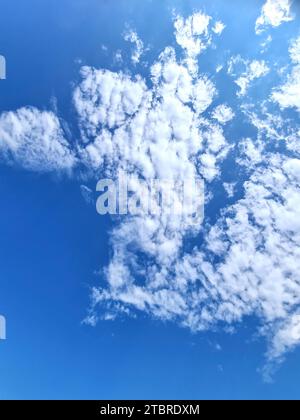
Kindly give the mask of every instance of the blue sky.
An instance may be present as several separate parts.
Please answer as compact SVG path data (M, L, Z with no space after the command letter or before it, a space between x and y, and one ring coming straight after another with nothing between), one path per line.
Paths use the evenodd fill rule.
M300 42L298 1L279 0L246 2L242 0L227 1L95 0L28 0L23 2L0 0L0 53L7 61L7 79L0 81L0 312L7 319L7 341L0 341L0 399L47 399L262 399L299 398L299 345L300 340L298 263L299 245L299 132ZM192 232L173 223L152 237L141 228L150 220L102 218L96 212L96 183L100 176L132 164L131 170L147 179L147 157L132 142L140 126L133 116L143 112L144 106L153 117L155 129L147 119L142 147L149 147L151 130L164 133L164 122L172 125L182 156L171 166L173 145L164 150L163 135L156 140L160 154L153 145L151 160L158 176L164 169L173 177L196 171L205 180L207 195L204 226ZM128 108L104 104L103 92L110 87L125 96L135 92ZM187 83L179 96L165 73L178 75ZM125 128L120 137L113 136L111 141L124 151L120 154L106 142L103 132L115 135L119 127ZM194 37L190 35L191 16L201 16L200 28ZM154 62L162 66L159 82L151 82L151 69ZM233 115L223 122L219 112L224 103ZM101 137L100 148L88 148L95 143L95 131ZM223 32L215 33L217 21L225 24ZM105 121L100 121L99 109L107 115ZM175 50L159 57L168 46ZM138 42L126 41L134 33ZM88 193L88 200L82 195L82 185ZM158 101L147 102L149 93ZM53 142L53 149L45 148L48 141ZM122 123L109 123L109 116ZM271 373L272 383L264 381ZM191 144L187 152L183 144ZM88 69L80 75L83 65Z

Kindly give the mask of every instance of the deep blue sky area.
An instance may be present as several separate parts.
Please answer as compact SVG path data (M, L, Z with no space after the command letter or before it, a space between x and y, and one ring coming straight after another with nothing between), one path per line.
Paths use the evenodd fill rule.
M238 333L228 334L217 331L194 334L174 323L157 320L139 312L135 318L122 316L113 321L100 321L94 328L83 323L88 311L90 289L101 281L97 271L107 265L110 256L109 239L110 220L97 215L95 206L86 204L80 190L80 183L72 178L26 172L19 168L0 165L0 311L7 319L7 341L0 341L0 399L279 399L300 399L300 350L290 353L270 384L265 383L259 371L265 363L266 342L256 336L257 319L250 318L237 327ZM255 0L246 8L244 0L186 1L172 0L0 0L0 53L7 58L7 80L0 82L0 112L14 110L28 105L55 112L69 124L70 142L75 142L79 135L71 96L74 85L78 82L80 67L85 64L119 71L121 65L113 62L113 54L121 48L125 58L130 56L130 50L122 36L127 25L132 25L146 44L151 46L145 57L145 62L138 65L134 72L148 76L147 62L152 62L167 45L174 45L172 8L187 16L197 8L213 15L232 25L230 34L224 33L224 52L218 58L222 65L229 57L228 49L231 45L231 53L253 56L258 52L250 40L263 1ZM274 35L274 54L277 47L278 60L283 60L288 54L284 43L290 34L280 27ZM214 75L227 90L228 100L235 104L234 92L226 85L226 75ZM218 64L208 51L202 69L208 72ZM232 142L241 135L237 130L230 133ZM241 121L240 130L248 129ZM95 190L95 183L90 182L88 186ZM218 209L217 201L210 210ZM233 35L249 25L249 29ZM297 23L291 22L291 31Z

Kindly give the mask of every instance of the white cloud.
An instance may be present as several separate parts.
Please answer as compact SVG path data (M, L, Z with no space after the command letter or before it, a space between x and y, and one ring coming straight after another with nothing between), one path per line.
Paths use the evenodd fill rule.
M233 306L226 304L226 315L218 308L217 314L229 319L239 318L248 313L256 313L268 324L276 338L277 332L277 322L288 322L300 299L298 278L300 245L300 225L298 221L300 196L299 186L300 174L300 160L281 157L277 155L270 155L266 167L262 165L245 185L245 197L230 209L212 230L207 244L216 254L225 259L216 268L208 262L204 273L211 284L217 284L217 290L224 300L232 301ZM238 306L233 305L237 298Z
M123 57L122 52L121 50L117 50L114 56L114 62L118 64L122 64L123 62Z
M139 76L134 81L128 76L122 73L114 73L107 70L97 70L85 66L82 70L83 82L75 92L74 97L76 107L80 116L85 124L85 128L90 135L95 135L97 129L102 126L111 129L121 125L125 122L128 116L132 116L139 108L142 102L146 88L144 81Z
M34 108L22 108L14 112L7 112L0 115L0 157L9 164L15 164L29 170L41 172L48 172L66 170L71 170L74 166L76 162L75 156L66 140L58 119L52 112L40 111Z
M212 115L213 118L217 120L220 124L225 124L231 121L235 116L235 115L232 109L226 105L224 104L220 105L214 110L214 111Z
M268 356L272 359L276 359L282 357L282 355L291 350L295 347L300 344L300 314L296 312L289 318L278 324L278 328L274 337L272 341L272 345Z
M277 27L281 25L282 23L292 21L294 18L291 12L291 0L267 0L262 9L260 17L256 20L256 27L255 29L257 34L262 33L268 26Z
M211 42L209 34L209 25L211 18L210 16L200 13L196 13L185 20L182 16L177 16L174 22L176 40L178 44L185 50L186 54L186 60L190 72L195 73L197 70L197 56L204 51Z
M223 69L223 65L218 65L216 69L216 73L220 73Z
M286 83L277 89L273 90L272 96L273 100L277 102L282 108L286 108L293 107L300 111L300 66L296 66L291 73L288 78Z
M212 21L212 17L200 12L197 12L185 19L179 15L176 16L174 22L176 40L178 45L182 47L185 52L185 62L190 73L194 75L198 72L198 56L205 51L212 42L212 35L221 35L226 26L222 22L218 21L215 24L211 29L210 25Z
M136 31L132 30L133 29L129 29L125 32L124 37L124 39L129 42L133 44L134 44L134 50L131 57L133 64L138 64L140 61L140 59L144 52L144 44L142 40L139 37Z
M266 39L261 43L261 48L262 46L261 52L262 54L266 52L270 45L272 41L273 40L271 35L268 35Z
M211 18L210 16L201 13L197 13L185 19L181 16L177 16L174 23L175 29L176 30L175 34L177 43L191 55L196 56L200 54L203 50L207 48L207 42L209 35L209 25Z
M168 264L163 259L158 265L144 266L137 258L135 263L142 270L141 274L146 280L145 285L140 285L131 274L125 261L134 257L127 250L126 255L117 254L116 259L109 268L113 271L109 279L111 290L99 293L97 303L113 300L126 307L132 306L150 313L160 318L178 320L184 325L196 331L201 331L224 322L231 326L248 315L256 315L269 332L270 342L269 358L277 358L300 343L299 324L299 316L295 309L300 303L300 288L298 277L300 266L300 193L299 189L300 173L300 160L287 158L276 155L268 155L268 165L259 167L245 185L245 197L227 210L219 221L208 233L206 247L176 259L175 264ZM142 228L142 220L139 229L136 225L136 235ZM128 232L128 225L123 234L123 240ZM207 249L212 253L209 259Z
M212 154L209 161L210 172L209 180L218 175L218 163L224 159L226 142L222 133L222 129L202 121L203 129L199 129L199 118L211 104L217 92L213 83L205 76L192 77L185 66L177 63L174 50L168 47L152 67L151 71L154 85L152 89L147 88L144 80L138 76L134 79L121 73L113 73L109 71L84 68L82 72L83 80L80 86L75 90L74 100L81 121L82 137L86 143L81 149L81 156L88 166L95 170L100 169L105 160L107 167L128 169L137 171L145 178L171 179L195 176L195 164L192 160L202 149L207 142ZM206 158L205 167L209 162Z
M290 48L290 54L292 62L295 64L293 68L291 73L289 74L285 83L277 88L274 89L272 95L272 99L279 104L281 108L296 108L300 113L300 37L295 41L293 42Z
M221 35L224 30L226 27L226 26L223 22L219 21L217 23L216 21L215 27L214 25L213 32L214 32L218 35Z
M223 186L229 198L233 198L235 194L236 184L237 183L223 183Z
M238 78L234 82L241 88L237 95L241 97L245 96L252 82L267 75L271 71L264 60L257 60L251 61L242 59L239 55L230 59L228 69L228 73L233 76ZM240 68L241 66L246 68L243 72L239 71L237 72L236 68Z
M296 64L299 64L300 66L300 37L293 42L292 43L289 50L292 61Z
M203 77L199 77L194 86L193 95L193 103L196 110L197 114L201 114L206 111L208 107L212 104L213 100L217 93L216 89L214 85L206 76L201 76Z
M255 60L250 63L246 73L236 80L236 84L240 87L240 95L242 96L246 94L248 90L250 83L256 79L266 76L269 72L270 70L264 61L261 61Z
M240 141L239 145L240 151L240 155L238 159L237 158L237 163L242 166L244 166L249 169L253 169L256 165L262 162L263 158L263 147L262 143L258 142L254 142L252 139L248 138Z
M242 112L246 115L248 120L257 130L257 140L252 143L255 150L261 154L261 159L263 159L262 153L265 147L270 147L270 145L274 147L285 144L286 149L291 152L295 156L300 157L300 145L299 141L300 135L300 131L296 123L295 124L293 119L288 119L282 115L281 110L274 111L274 106L272 101L267 101L260 107L255 106L255 113L254 110L254 106L242 106ZM239 162L247 166L245 159L245 152L239 161ZM272 112L269 111L269 106L271 106Z

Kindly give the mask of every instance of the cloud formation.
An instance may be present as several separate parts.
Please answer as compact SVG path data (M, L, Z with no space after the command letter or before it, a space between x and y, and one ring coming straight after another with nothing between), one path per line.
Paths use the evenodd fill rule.
M217 224L209 230L205 245L190 254L185 254L172 265L166 264L144 267L144 275L147 281L144 285L138 284L130 274L130 270L120 255L109 268L110 290L94 290L94 299L96 303L108 300L123 305L133 305L138 309L147 311L157 317L176 320L195 331L203 331L221 323L233 324L242 320L244 316L256 315L262 320L265 334L270 336L271 343L268 355L270 359L279 358L288 350L299 344L299 315L297 308L300 302L300 287L298 279L300 256L300 230L299 217L300 193L299 189L300 175L300 159L283 158L279 155L268 155L268 165L261 165L245 184L245 197L227 210ZM128 250L125 261L132 260L133 257Z
M290 48L290 56L292 61L294 65L290 74L289 74L285 83L274 90L272 94L272 99L278 103L281 108L296 108L300 113L300 37L293 42Z
M134 45L134 49L131 56L131 59L134 65L138 64L142 55L144 52L144 44L143 42L139 37L135 30L129 29L125 32L124 37L124 39Z
M241 56L237 56L231 58L229 62L228 69L229 74L234 77L238 76L235 82L239 87L240 89L238 93L239 97L245 96L252 82L265 76L269 73L270 69L269 68L264 60L255 60L251 61L243 59ZM241 67L245 69L241 73Z
M214 111L212 115L213 118L217 120L221 125L225 124L229 122L233 119L235 115L232 109L226 105L224 104L220 105L214 110Z
M76 162L75 156L69 144L65 138L58 118L53 112L41 111L35 108L22 108L14 112L10 112L2 113L0 117L0 159L5 162L11 165L15 164L29 170L40 172L49 172L66 170L69 171L73 168Z
M277 27L281 25L282 23L292 21L294 18L291 12L291 0L267 0L262 9L261 14L257 20L255 29L257 34L260 34L265 31L268 26Z
M131 78L122 74L88 68L84 68L82 73L83 81L75 91L74 100L81 124L82 136L85 141L81 148L81 154L88 167L93 167L96 174L103 170L108 174L117 174L121 171L138 176L150 183L154 179L174 181L195 180L201 175L210 183L220 174L220 165L227 155L229 148L221 126L216 121L211 123L202 116L213 102L218 93L212 81L205 75L191 73L188 65L177 61L175 51L168 47L150 69L153 87L149 88L141 77ZM168 212L168 208L164 207L155 215L145 215L126 218L112 231L113 258L106 272L106 279L111 288L123 288L134 282L135 269L148 279L145 269L137 260L135 252L128 254L131 248L153 260L152 276L156 277L155 282L160 284L159 274L155 272L154 266L165 267L173 263L179 256L185 235L189 232L195 234L201 230L201 214L197 223L191 215L177 216ZM144 290L135 287L131 292L140 294L153 298ZM138 301L138 296L126 293L128 303ZM169 298L166 292L158 292L157 299ZM137 306L144 307L144 303L139 302Z
M269 360L279 360L284 353L298 344L298 308L300 292L298 279L300 239L299 211L300 205L299 178L300 160L275 153L265 152L268 142L262 143L262 136L267 136L268 141L281 139L279 119L270 114L264 121L245 106L244 113L258 131L258 139L244 138L236 146L238 156L236 161L250 176L243 186L244 197L224 210L216 224L203 228L192 225L189 220L169 220L164 213L155 218L142 216L126 219L115 227L112 233L113 258L104 273L108 287L95 288L93 292L94 306L103 305L110 319L133 308L143 311L161 319L176 321L194 331L202 331L226 324L233 325L249 315L256 315L262 324L261 333L267 337L270 343L268 355ZM103 147L98 149L102 156L99 160L113 163L111 168L129 168L144 177L179 177L202 175L208 184L222 174L218 163L227 158L230 148L222 127L234 118L234 113L228 105L222 104L212 109L211 119L204 115L218 96L218 89L207 76L198 72L198 68L190 65L188 58L194 59L209 42L208 28L211 18L198 14L196 20L192 17L185 20L177 17L175 24L177 41L185 53L185 59L179 62L172 48L167 48L151 69L153 89L146 88L143 79L134 80L140 85L141 94L138 108L125 119L120 118L121 124L113 126L109 137L104 125L96 121L91 131L97 134ZM230 61L229 72L241 88L240 97L245 95L251 82L268 74L269 68L264 61L249 61L238 57ZM89 108L93 100L101 110L101 92L97 95L83 97L87 104L78 108L83 126L89 127L90 121L82 119L81 109ZM207 238L190 252L184 252L184 239L202 234ZM223 183L229 197L234 198L236 185L232 183ZM294 61L298 59L298 50L294 45L290 51ZM241 71L235 68L237 62L246 68ZM200 33L200 40L193 36ZM203 37L207 43L202 47Z
M185 52L185 62L190 72L196 74L198 68L197 57L207 49L212 44L213 35L220 36L226 26L220 21L215 22L213 27L210 26L213 22L212 17L200 12L197 12L185 19L181 15L177 15L174 20L175 34L177 43Z

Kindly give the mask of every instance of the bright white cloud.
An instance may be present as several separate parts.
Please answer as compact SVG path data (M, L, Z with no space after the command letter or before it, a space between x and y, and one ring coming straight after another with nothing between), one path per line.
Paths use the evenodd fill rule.
M300 344L300 314L296 312L289 318L278 324L278 328L274 337L272 341L272 345L268 356L272 359L276 359L282 357L286 352L291 350L295 347Z
M226 105L222 104L223 105L219 105L214 111L212 115L213 118L217 120L220 124L225 124L231 121L235 116L235 115L232 109Z
M209 25L211 17L201 13L197 13L185 19L181 16L177 16L174 23L176 40L178 44L185 50L186 56L186 61L188 64L189 71L193 73L197 72L197 62L196 60L199 54L203 52L211 42L209 34Z
M207 48L207 42L209 35L209 25L211 17L201 13L197 13L185 19L181 16L177 16L174 23L175 29L176 40L178 44L190 54L196 56L200 54L203 50Z
M272 99L279 104L281 108L296 108L300 113L300 36L296 41L292 43L290 50L291 59L295 65L293 67L292 72L288 76L286 82L281 86L273 90Z
M293 107L300 111L300 66L296 66L291 73L288 78L286 83L278 89L275 89L272 94L273 100L277 102L282 108L286 108Z
M257 34L262 33L268 26L277 27L281 25L282 23L292 21L294 18L291 12L291 0L267 0L262 9L260 17L256 20L256 27L255 29Z
M213 155L205 155L205 163L207 176L211 180L219 174L218 165L225 157L226 143L221 128L207 123L203 120L201 130L199 119L213 101L217 92L213 83L205 76L192 77L185 65L177 63L174 50L168 47L153 66L151 70L154 88L148 89L144 80L139 77L133 79L120 73L113 73L108 71L84 68L82 72L83 80L75 92L74 99L81 123L83 137L87 144L81 148L81 156L88 166L98 170L104 162L112 167L135 170L146 178L174 179L195 176L196 168L193 160L209 142L209 149Z
M223 22L219 21L217 23L216 21L215 27L214 25L213 32L214 32L218 35L221 35L224 30L226 27L226 26Z
M195 75L198 70L198 56L206 50L212 44L212 35L221 35L226 26L222 22L218 21L211 28L212 17L200 12L197 12L185 19L179 15L176 16L174 22L176 40L178 45L182 47L185 52L185 61L189 72Z
M217 93L216 89L214 85L206 76L201 76L203 77L199 77L194 86L193 95L193 103L196 110L197 114L201 114L206 111L208 107L212 104L213 100Z
M74 98L76 107L80 116L84 122L85 128L89 135L95 135L97 129L102 126L111 129L121 125L125 122L128 116L132 116L139 108L142 102L146 88L144 81L139 76L134 81L128 76L122 73L115 73L104 70L96 70L85 66L82 70L83 82L75 92Z
M76 162L75 156L71 150L70 146L66 140L58 118L52 112L40 111L34 108L22 108L14 112L7 112L0 115L0 158L9 164L15 164L29 170L41 172L48 172L66 170L71 170Z

